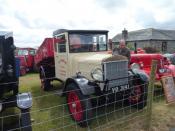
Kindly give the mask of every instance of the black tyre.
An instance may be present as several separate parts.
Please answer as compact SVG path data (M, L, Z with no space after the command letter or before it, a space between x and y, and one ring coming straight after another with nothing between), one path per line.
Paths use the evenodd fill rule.
M41 79L41 88L45 91L49 91L49 90L51 86L51 85L49 80Z
M21 68L20 71L20 76L24 76L27 72L26 73L26 68Z
M92 106L91 102L89 98L89 96L87 96L83 95L79 89L76 84L72 83L70 84L66 87L67 91L66 93L67 101L69 112L73 120L77 122L81 127L87 127L90 123L92 116Z
M146 106L147 102L147 97L148 83L143 82L139 79L137 77L135 81L134 79L133 85L130 91L128 99L129 104L133 107L138 109L142 109Z
M43 91L48 91L50 88L51 87L50 80L47 80L45 74L44 70L40 70L40 75L41 85L41 89L45 90Z
M32 131L31 122L29 109L25 109L27 110L21 110L20 124L20 127L21 131Z

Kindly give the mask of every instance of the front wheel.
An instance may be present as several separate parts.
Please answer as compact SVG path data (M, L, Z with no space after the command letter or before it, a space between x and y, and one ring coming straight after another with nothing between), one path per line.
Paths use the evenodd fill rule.
M32 131L31 122L29 109L24 109L26 110L21 110L20 123L20 127L21 131Z
M67 86L67 94L66 92L67 101L69 112L73 120L75 120L81 127L85 127L89 124L92 117L92 107L91 102L88 96L83 95L79 89L76 84L72 83Z
M137 79L138 80L134 80L133 86L131 88L128 99L129 104L134 107L138 109L142 109L146 106L147 102L147 97L148 83L144 82L141 82L141 80Z

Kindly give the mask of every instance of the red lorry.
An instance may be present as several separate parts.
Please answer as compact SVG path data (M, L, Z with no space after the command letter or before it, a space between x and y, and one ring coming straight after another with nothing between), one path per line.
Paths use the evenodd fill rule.
M18 48L17 47L15 56L20 59L20 75L24 75L29 71L33 71L34 69L34 58L36 50L37 49L31 48Z

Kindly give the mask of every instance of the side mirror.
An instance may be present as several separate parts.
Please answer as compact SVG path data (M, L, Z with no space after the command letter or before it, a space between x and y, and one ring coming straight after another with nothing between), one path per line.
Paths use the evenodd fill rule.
M64 38L55 38L54 40L54 44L59 43L65 43L66 41L66 39Z
M66 39L60 39L59 43L65 43L66 41Z

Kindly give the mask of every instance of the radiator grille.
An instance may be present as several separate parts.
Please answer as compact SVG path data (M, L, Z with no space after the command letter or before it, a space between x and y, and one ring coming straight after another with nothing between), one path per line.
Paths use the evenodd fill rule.
M128 61L126 60L120 60L118 61L105 62L103 63L104 71L104 80L109 80L108 87L111 88L109 87L114 87L122 85L124 85L128 84Z

